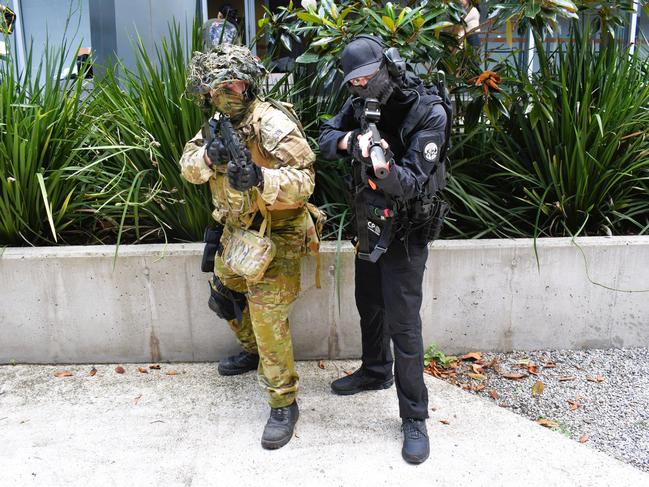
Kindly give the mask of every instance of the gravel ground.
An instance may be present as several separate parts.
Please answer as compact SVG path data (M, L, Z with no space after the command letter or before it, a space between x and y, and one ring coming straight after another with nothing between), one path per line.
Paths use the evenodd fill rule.
M649 473L649 348L575 351L569 350L501 353L483 353L481 359L472 370L473 361L463 360L454 377L446 378L451 381L457 380L466 389L495 401L499 405L536 421L541 418L553 421L551 427L560 433L588 445ZM542 393L534 395L532 390L537 380L543 383ZM524 374L522 379L507 379L506 374ZM496 359L495 365L481 369L479 363L491 364ZM467 373L477 373L482 374L469 377Z

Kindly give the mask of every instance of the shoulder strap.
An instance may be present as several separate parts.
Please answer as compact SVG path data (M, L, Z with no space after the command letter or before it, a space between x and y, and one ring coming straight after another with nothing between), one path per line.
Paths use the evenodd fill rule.
M293 105L291 104L278 101L270 98L264 100L275 108L283 112L298 128L302 136L306 138L306 134L302 124L295 113L292 108Z

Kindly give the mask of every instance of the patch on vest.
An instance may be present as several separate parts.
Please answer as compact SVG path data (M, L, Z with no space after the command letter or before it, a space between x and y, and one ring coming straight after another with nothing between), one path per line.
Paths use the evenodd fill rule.
M296 125L283 113L277 109L271 107L264 115L260 123L261 141L264 148L270 152L276 148L283 138L296 128Z
M436 143L434 142L429 142L425 147L423 151L423 153L424 157L427 161L432 162L436 160L438 155L438 147Z

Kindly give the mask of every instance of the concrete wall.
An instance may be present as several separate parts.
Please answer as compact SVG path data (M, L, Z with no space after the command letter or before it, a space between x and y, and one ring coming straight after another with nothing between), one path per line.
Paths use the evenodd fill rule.
M0 362L49 362L212 361L238 349L229 328L207 308L208 276L199 271L202 244L122 246L113 268L114 247L7 248L0 259ZM435 342L446 353L474 350L497 350L559 348L630 347L649 346L649 237L616 238L579 238L579 248L566 239L544 239L538 240L539 272L531 240L437 241L431 248L424 285L423 323L425 344ZM353 251L344 243L340 257L340 309L336 287L335 244L326 244L322 252L322 289L314 287L315 258L304 259L302 277L303 294L292 312L291 323L297 358L352 358L360 355L360 336L353 294Z

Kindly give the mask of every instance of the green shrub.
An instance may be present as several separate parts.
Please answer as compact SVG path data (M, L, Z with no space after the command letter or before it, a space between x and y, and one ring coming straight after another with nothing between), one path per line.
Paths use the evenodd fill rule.
M202 123L201 111L185 96L186 68L190 55L187 46L199 47L200 33L197 25L193 26L193 42L183 38L177 25L171 25L168 38L162 41L154 53L149 53L138 38L135 45L136 70L132 73L120 62L108 68L106 75L99 83L97 95L93 105L95 134L93 145L87 149L93 160L78 169L78 176L94 186L91 205L101 217L102 225L95 233L103 241L186 240L199 241L211 217L211 199L207 185L197 186L189 184L181 178L178 162L185 143L195 135Z
M25 71L19 72L16 58L10 56L0 63L0 245L39 245L57 243L78 243L83 240L82 232L88 221L94 217L86 211L84 196L86 188L79 180L68 177L68 168L83 163L83 158L77 149L85 144L89 134L86 129L88 121L87 112L92 99L82 76L72 80L63 77L64 69L71 66L65 61L72 49L65 43L56 49L46 44L44 58L32 67L33 47L28 48Z
M496 133L491 147L493 161L500 170L490 179L510 211L516 211L515 224L522 234L547 236L646 233L649 222L649 209L646 186L649 173L649 86L647 82L648 62L630 54L613 41L597 50L590 37L590 29L574 23L571 32L573 40L551 57L543 69L528 79L523 70L519 70L510 94L509 114L494 129Z

